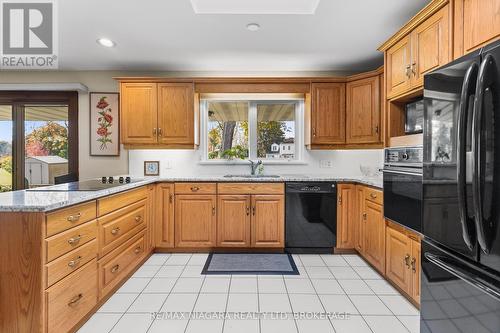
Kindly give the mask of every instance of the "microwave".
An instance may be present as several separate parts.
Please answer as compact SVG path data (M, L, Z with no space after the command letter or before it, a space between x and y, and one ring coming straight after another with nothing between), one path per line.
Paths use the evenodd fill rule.
M424 108L424 102L423 98L405 105L405 134L415 134L423 132Z

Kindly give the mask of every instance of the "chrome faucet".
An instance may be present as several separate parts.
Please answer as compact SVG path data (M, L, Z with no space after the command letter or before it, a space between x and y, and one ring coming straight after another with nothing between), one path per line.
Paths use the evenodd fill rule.
M252 176L256 174L255 173L258 167L263 164L262 160L260 160L257 162L255 162L251 160L249 160L251 169L251 174Z

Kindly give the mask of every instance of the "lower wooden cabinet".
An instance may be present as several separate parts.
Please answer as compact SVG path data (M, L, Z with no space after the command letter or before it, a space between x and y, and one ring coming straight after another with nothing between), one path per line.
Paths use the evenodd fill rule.
M356 194L355 195L356 203L355 207L354 228L354 247L360 254L364 254L364 248L365 228L365 224L366 220L363 218L364 214L364 190L365 186L360 185L356 185L355 190Z
M168 183L163 183L158 185L157 184L156 195L156 214L154 226L154 242L156 247L169 248L174 247L174 184Z
M365 198L363 218L366 219L364 233L364 256L371 264L381 272L384 272L385 268L385 224L382 205L376 203Z
M175 247L216 247L216 222L217 218L216 213L216 195L193 195L176 195L175 200Z
M337 190L337 236L336 247L342 249L351 249L355 247L354 241L355 235L355 224L357 216L356 211L356 184L339 184Z
M420 303L420 261L421 249L420 240L415 236L409 236L412 234L401 227L388 222L386 230L386 270L385 272L386 278L397 286L418 304Z
M251 235L251 243L252 247L284 247L284 195L252 195L252 212Z
M251 195L218 195L218 202L217 235L217 246L222 247L250 247L251 231L251 217L250 213L251 209Z

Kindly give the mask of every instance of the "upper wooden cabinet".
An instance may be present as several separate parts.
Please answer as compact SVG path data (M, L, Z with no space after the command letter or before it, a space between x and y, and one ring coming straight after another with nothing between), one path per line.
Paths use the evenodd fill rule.
M153 144L157 143L157 83L121 83L120 90L120 102L121 106L120 110L121 116L120 122L121 126L121 142L124 144Z
M412 28L407 34L400 37L398 35L389 41L381 48L385 53L385 65L387 98L390 99L423 86L423 75L451 61L452 57L452 32L450 20L451 13L449 3L439 9L429 7L431 12L425 14L429 16L424 19L417 16L416 20L421 19L420 23Z
M454 56L457 58L497 39L500 37L500 0L454 0L454 6L455 10L454 17L455 26L454 27Z
M199 121L196 117L195 107L194 86L192 82L180 83L121 82L120 87L121 115L121 141L129 148L155 147L168 148L193 148L197 142L195 132Z
M369 78L348 82L346 86L346 143L375 143L380 142L380 78L378 75Z
M311 88L312 109L311 112L311 144L341 144L345 143L345 83L312 83Z
M356 185L352 184L339 184L337 190L337 235L336 248L351 249L355 247L354 237L355 227L355 220L358 216L355 212L356 204Z
M158 83L158 141L162 144L179 144L194 145L194 127L195 123L194 112L194 96L192 83Z

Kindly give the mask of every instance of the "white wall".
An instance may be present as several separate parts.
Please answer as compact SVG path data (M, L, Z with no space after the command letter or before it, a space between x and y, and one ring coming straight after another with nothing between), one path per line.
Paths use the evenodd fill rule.
M359 165L365 165L377 168L381 168L383 163L383 150L378 149L374 150L349 150L327 151L304 151L304 159L305 164L299 165L265 165L265 174L303 174L307 175L322 174L326 174L334 176L361 176ZM149 160L156 161L160 161L160 176L164 177L173 176L206 175L243 174L248 174L250 170L248 165L233 164L219 165L208 165L199 163L201 150L135 150L129 152L129 171L132 176L143 176L144 161ZM332 160L332 168L320 168L320 160Z

